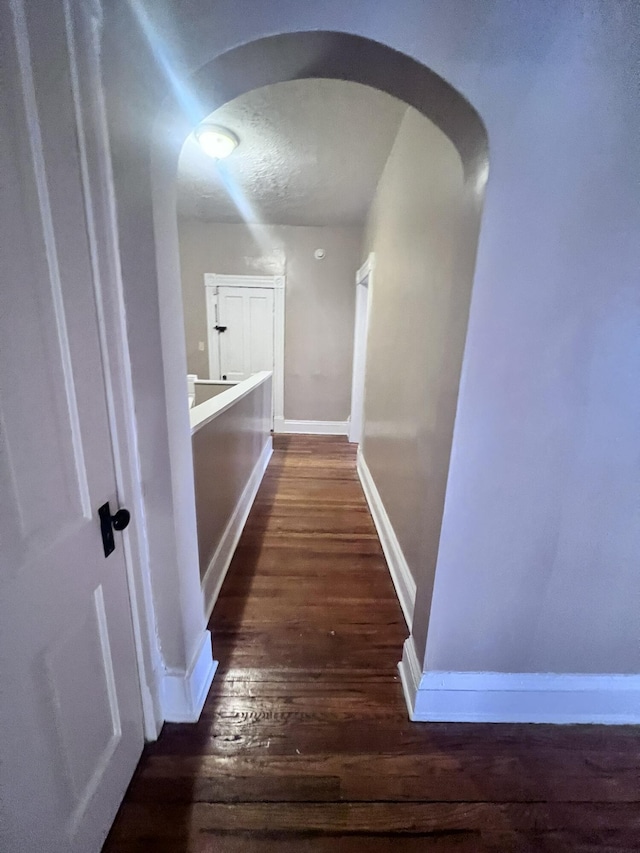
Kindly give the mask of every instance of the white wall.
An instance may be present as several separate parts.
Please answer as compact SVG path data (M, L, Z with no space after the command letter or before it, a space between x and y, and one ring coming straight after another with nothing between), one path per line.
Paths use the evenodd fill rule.
M469 332L425 664L429 669L546 672L640 672L640 580L639 443L640 403L637 381L640 368L638 273L640 266L640 161L637 71L632 72L632 49L638 62L639 7L628 3L571 3L512 8L514 32L511 49L494 42L492 63L484 63L477 81L464 86L489 126L491 162ZM491 31L485 25L483 43L491 45Z
M268 35L305 30L335 30L363 35L402 51L429 66L465 95L481 114L490 136L491 166L478 257L427 650L428 667L450 669L632 672L640 668L637 554L640 550L637 491L640 462L638 376L640 364L637 281L640 264L639 124L637 77L640 13L636 3L581 0L516 3L511 0L406 0L374 6L367 0L256 4L194 2L182 4L180 17L166 18L160 4L153 4L155 33L168 42L179 76L195 70L230 48ZM149 230L144 145L162 96L170 89L153 75L135 74L121 53L132 37L126 7L115 2L107 12L108 60L115 124L126 115L139 123L138 134L128 133L124 124L114 140L119 182L120 224L132 256L126 258L130 329L147 322L149 334L132 341L136 379L148 403L163 395L152 287L155 276ZM147 411L140 431L152 429Z

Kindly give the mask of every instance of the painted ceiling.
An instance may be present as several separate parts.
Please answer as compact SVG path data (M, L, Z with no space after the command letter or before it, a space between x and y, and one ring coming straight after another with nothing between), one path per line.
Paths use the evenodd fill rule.
M188 137L180 156L178 175L178 215L217 222L237 223L247 221L294 225L360 225L364 222L380 176L396 136L406 105L384 93L358 84L332 80L308 79L281 83L252 91L223 106L210 115L207 121L227 127L239 137L240 145L228 159L217 163L202 152L193 136Z

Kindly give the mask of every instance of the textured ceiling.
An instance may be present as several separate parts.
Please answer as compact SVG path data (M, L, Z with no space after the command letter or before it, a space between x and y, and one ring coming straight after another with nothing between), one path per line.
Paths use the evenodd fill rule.
M178 175L178 211L180 215L220 222L248 221L295 225L354 225L363 223L406 107L403 103L377 90L354 83L330 80L308 79L276 84L247 93L212 113L207 120L233 130L240 139L240 145L230 157L218 164L203 153L192 135L187 140L180 155Z

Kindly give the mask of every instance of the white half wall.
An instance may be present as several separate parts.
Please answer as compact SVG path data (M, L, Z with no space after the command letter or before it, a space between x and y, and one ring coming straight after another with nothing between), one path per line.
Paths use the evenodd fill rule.
M191 410L192 436L200 571L206 617L209 618L272 453L272 442L270 430L272 395L272 373L263 372L233 386Z

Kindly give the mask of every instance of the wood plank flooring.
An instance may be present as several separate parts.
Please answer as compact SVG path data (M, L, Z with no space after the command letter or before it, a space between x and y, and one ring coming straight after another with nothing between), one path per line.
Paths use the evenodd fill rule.
M274 453L211 620L214 652L221 663L199 724L165 726L158 742L147 747L104 850L108 853L214 853L287 853L415 851L640 851L640 730L630 727L416 724L409 723L396 668L407 631L355 471L355 452L344 438L276 436Z

